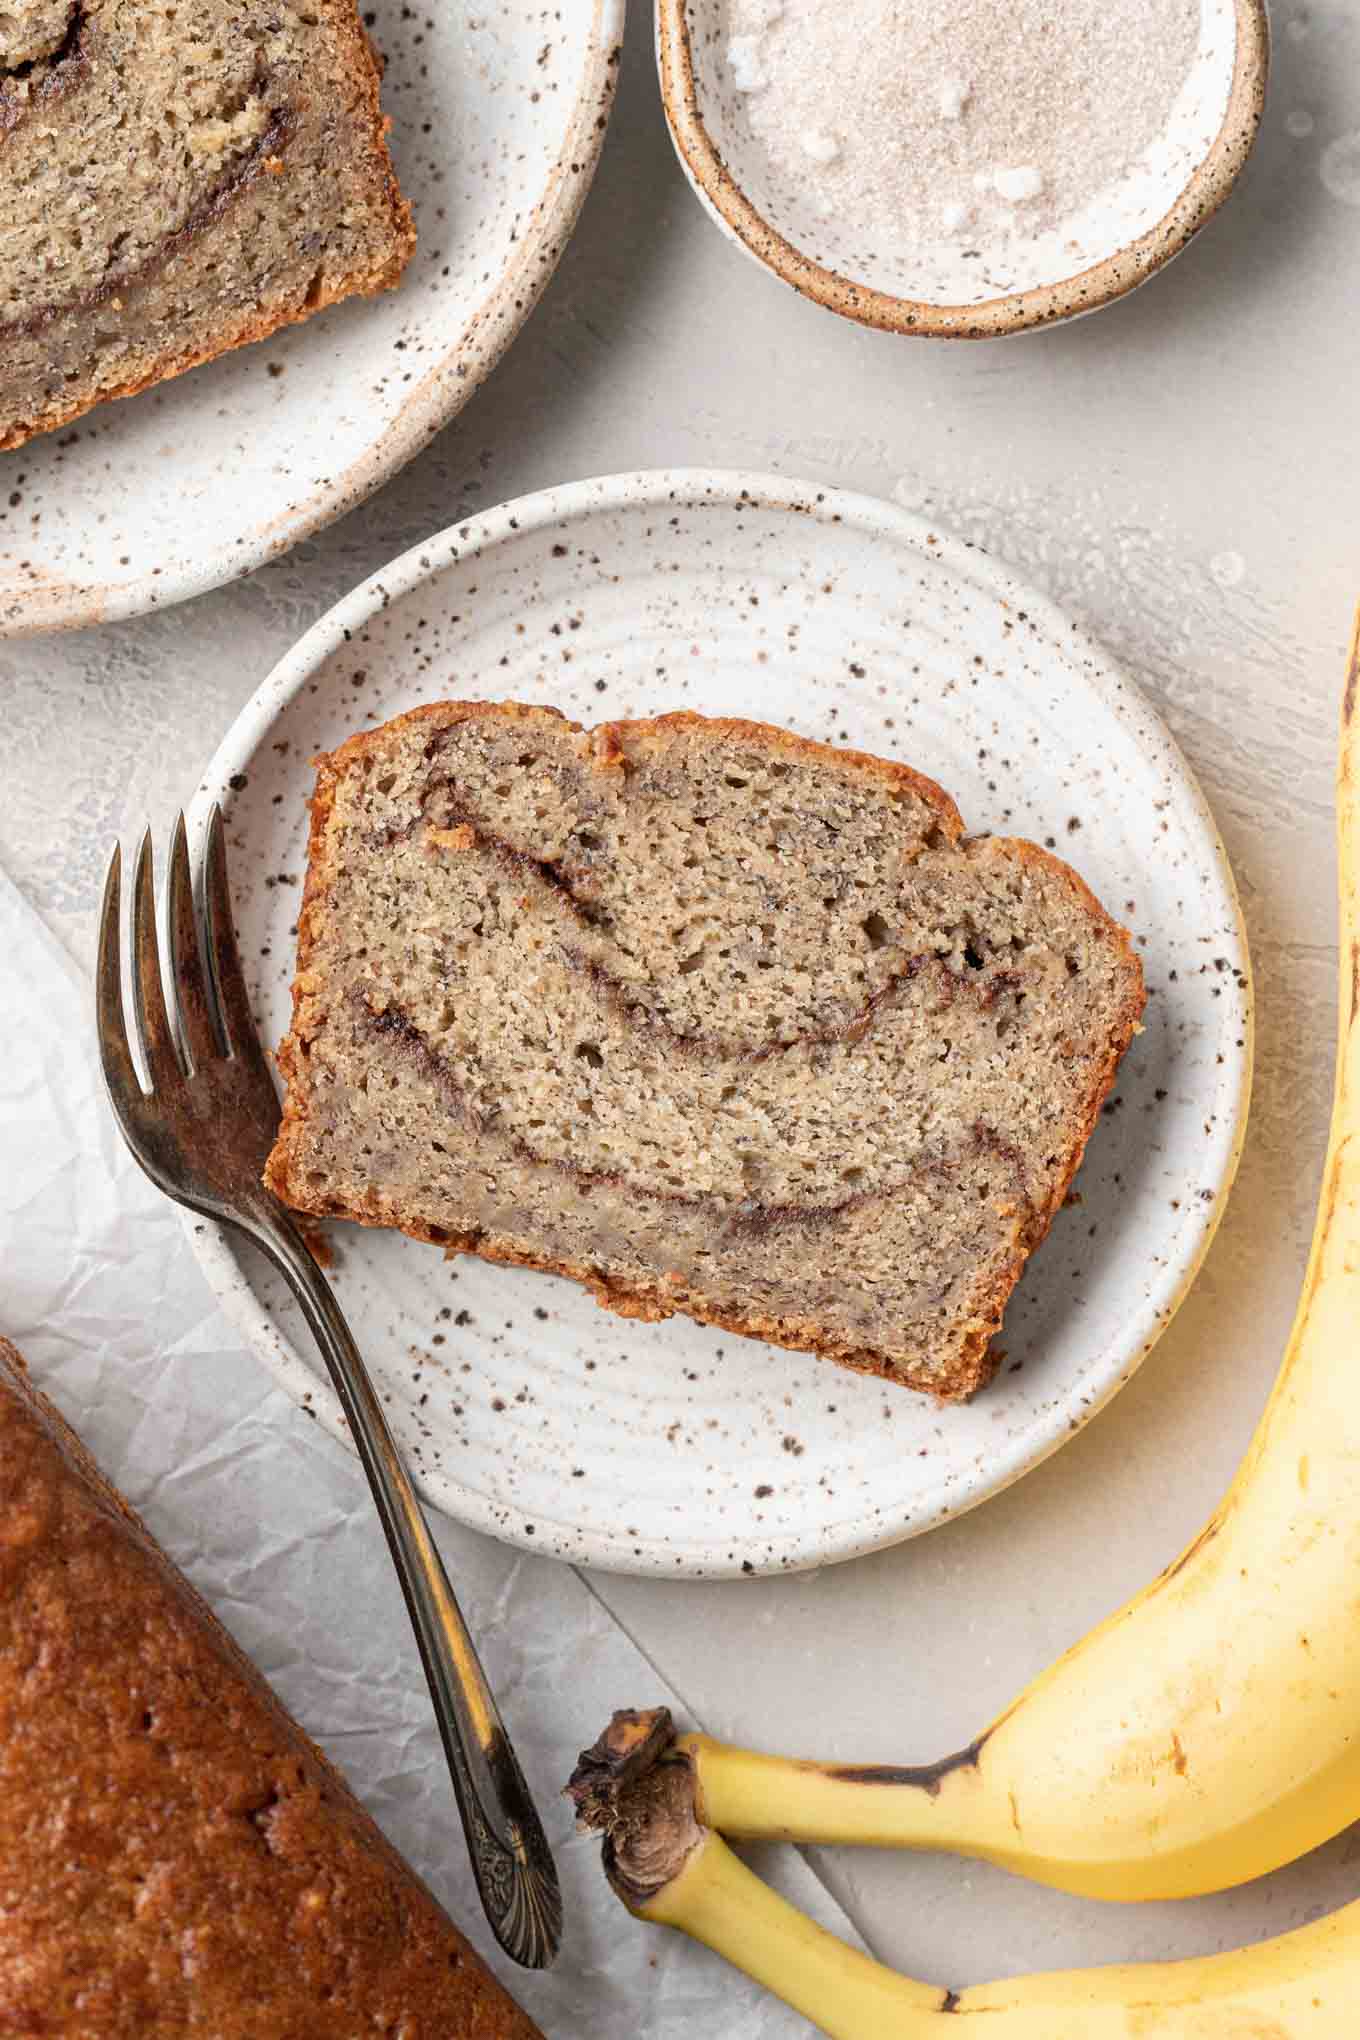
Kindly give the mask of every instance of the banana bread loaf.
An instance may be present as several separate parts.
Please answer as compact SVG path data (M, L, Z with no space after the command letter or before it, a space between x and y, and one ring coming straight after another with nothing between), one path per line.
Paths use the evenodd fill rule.
M399 2040L534 2040L538 2030L514 2004L85 1453L65 1421L29 1383L15 1348L0 1339L0 2032L53 2040L288 2040L381 2034Z
M1069 868L1027 842L967 838L953 802L909 769L749 723L679 715L584 730L545 709L455 701L422 709L354 739L319 764L290 1035L279 1052L288 1101L266 1180L296 1209L395 1227L452 1249L574 1276L614 1311L655 1320L677 1311L955 1399L971 1394L995 1371L990 1345L1020 1270L1062 1201L1144 1004L1142 971L1128 939Z
M63 424L107 397L126 395L356 293L394 286L415 242L384 139L376 63L352 0L316 0L304 9L287 0L11 0L0 12L0 448Z

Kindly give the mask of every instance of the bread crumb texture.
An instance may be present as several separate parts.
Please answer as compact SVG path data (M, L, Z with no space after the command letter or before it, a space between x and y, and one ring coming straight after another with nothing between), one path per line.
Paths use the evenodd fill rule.
M400 1228L446 1247L575 1276L611 1309L652 1320L680 1312L954 1399L972 1393L995 1371L993 1340L1015 1280L1061 1203L1145 1003L1141 970L1129 940L1068 866L1026 842L969 837L949 796L910 770L754 724L681 715L583 730L546 709L448 702L356 738L319 766L291 1033L279 1053L289 1097L268 1180L298 1210Z
M107 397L125 395L356 293L395 285L415 243L410 213L399 191L384 137L377 65L352 0L317 0L309 7L254 0L10 0L0 18L0 448L64 423Z

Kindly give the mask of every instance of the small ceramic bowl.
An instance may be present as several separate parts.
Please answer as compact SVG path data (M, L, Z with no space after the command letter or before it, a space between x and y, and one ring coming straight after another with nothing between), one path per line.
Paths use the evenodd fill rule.
M727 59L726 0L656 0L657 49L663 101L676 151L697 194L718 225L745 251L800 293L859 323L891 331L954 338L995 337L1092 311L1137 287L1181 251L1224 201L1250 152L1263 113L1269 58L1267 0L1201 0L1200 44L1165 135L1146 171L1099 195L1054 230L1032 238L1009 237L1000 244L864 245L867 237L855 220L824 212L806 187L778 179L752 127Z

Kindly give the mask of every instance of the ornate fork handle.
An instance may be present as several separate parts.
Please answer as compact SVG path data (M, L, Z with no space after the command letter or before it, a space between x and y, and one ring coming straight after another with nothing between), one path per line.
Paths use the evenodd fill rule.
M264 1187L232 1221L261 1249L289 1284L320 1347L370 1484L416 1635L481 1898L499 1942L514 1959L527 1967L546 1967L557 1951L561 1928L561 1891L546 1838L473 1644L367 1370L330 1286L321 1279L291 1215Z

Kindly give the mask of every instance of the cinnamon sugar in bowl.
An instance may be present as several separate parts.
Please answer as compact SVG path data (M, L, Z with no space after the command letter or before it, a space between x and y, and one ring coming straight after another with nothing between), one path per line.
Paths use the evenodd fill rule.
M953 337L996 336L1091 310L1134 288L1179 252L1224 200L1251 149L1263 110L1270 43L1265 0L1139 0L1138 6L1111 6L1108 0L835 0L657 0L658 55L666 115L684 168L702 201L730 237L792 287L842 315L889 330Z

